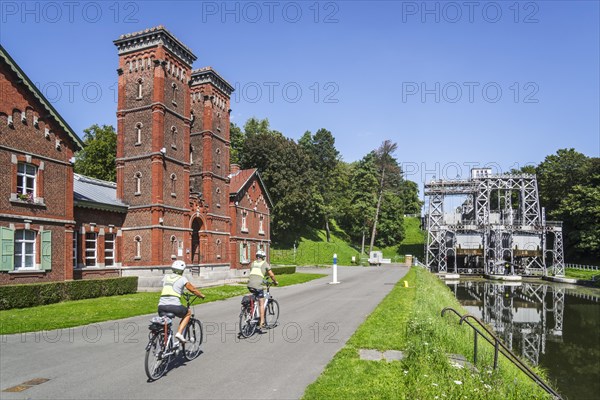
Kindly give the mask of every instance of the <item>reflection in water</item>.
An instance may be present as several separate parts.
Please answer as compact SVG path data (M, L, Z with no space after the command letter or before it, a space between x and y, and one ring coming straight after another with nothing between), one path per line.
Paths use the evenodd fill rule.
M559 390L566 398L575 399L596 398L600 385L598 381L600 377L600 339L598 335L600 327L600 297L582 293L576 289L545 284L521 282L517 283L505 283L472 281L446 282L466 310L490 326L509 348L533 365L540 365L547 370L551 379L556 382Z

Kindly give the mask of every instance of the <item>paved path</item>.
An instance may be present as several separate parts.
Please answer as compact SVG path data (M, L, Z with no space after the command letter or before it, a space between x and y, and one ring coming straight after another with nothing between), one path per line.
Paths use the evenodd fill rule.
M272 293L281 305L280 325L264 334L247 339L237 339L240 297L196 306L195 311L202 319L205 329L205 341L202 355L190 362L185 362L181 356L172 364L169 372L156 382L147 382L143 366L149 316L144 316L43 333L4 336L0 338L0 391L36 378L46 378L50 380L18 393L0 392L0 399L270 399L296 399L302 396L306 387L316 379L329 361L401 277L407 272L408 268L387 266L374 268L339 267L339 285L329 285L330 278L323 278L305 284L272 289Z

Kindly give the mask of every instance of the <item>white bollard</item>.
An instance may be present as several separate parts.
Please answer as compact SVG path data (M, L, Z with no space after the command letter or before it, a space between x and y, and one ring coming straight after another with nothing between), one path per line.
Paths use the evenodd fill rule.
M337 279L337 254L334 253L333 258L333 271L332 282L329 284L336 284L340 283Z

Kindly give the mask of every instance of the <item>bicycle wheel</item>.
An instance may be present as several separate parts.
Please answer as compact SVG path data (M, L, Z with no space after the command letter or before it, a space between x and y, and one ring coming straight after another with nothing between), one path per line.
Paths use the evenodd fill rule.
M162 356L165 352L165 342L164 333L159 333L152 337L145 355L145 370L146 374L151 381L156 380L163 376L167 370L171 356L164 357Z
M249 309L243 307L240 316L240 334L245 338L252 336L255 332L257 326L252 320L252 316Z
M276 326L279 315L279 305L277 301L278 300L270 299L267 305L265 312L265 324L267 328L272 328Z
M187 341L184 346L184 355L186 359L190 361L196 358L200 354L201 350L200 348L203 340L203 332L201 323L199 320L193 319L189 323L185 331L184 336Z

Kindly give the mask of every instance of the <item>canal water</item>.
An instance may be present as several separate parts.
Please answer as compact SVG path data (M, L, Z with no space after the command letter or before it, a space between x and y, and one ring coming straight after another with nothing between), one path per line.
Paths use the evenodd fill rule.
M466 310L492 327L505 344L517 354L531 363L543 367L563 398L571 400L600 399L600 290L571 285L535 282L499 283L479 280L446 282Z

